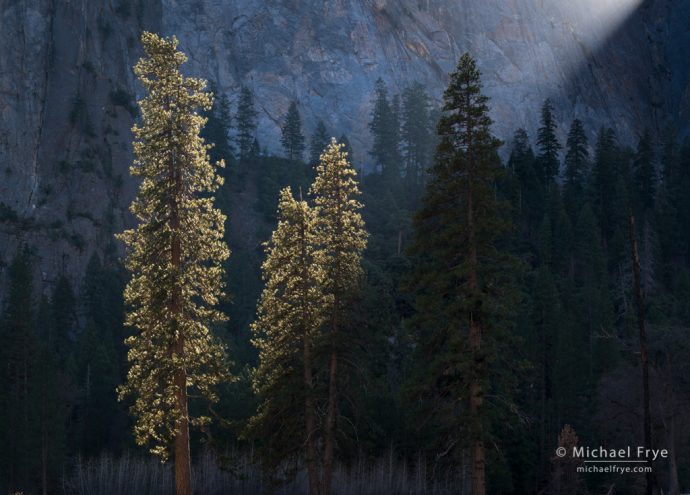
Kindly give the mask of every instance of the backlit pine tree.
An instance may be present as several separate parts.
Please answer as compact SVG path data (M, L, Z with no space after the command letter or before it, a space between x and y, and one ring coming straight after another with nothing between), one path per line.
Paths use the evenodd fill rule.
M262 266L265 288L258 303L257 320L251 325L254 336L253 343L259 351L259 365L253 376L253 388L262 401L257 414L251 421L250 428L261 438L266 439L268 468L275 471L284 461L304 453L308 474L310 495L319 495L320 474L317 453L318 430L315 392L314 343L323 321L323 309L329 303L322 290L324 271L315 251L318 245L315 230L315 213L304 200L295 201L289 187L281 190L278 211L278 225L266 247L267 257Z
M173 454L175 465L175 485L177 495L190 495L192 486L189 441L189 425L209 422L205 417L189 418L188 399L190 393L210 401L218 399L213 387L227 378L225 348L209 329L212 323L224 320L224 315L214 308L223 294L224 263L230 254L223 240L225 216L214 207L212 193L223 183L216 170L222 163L210 164L209 148L199 134L206 121L199 113L200 109L209 111L212 101L211 95L203 91L206 81L183 76L179 68L188 58L177 50L177 38L163 38L145 31L141 38L145 54L133 69L148 93L140 102L142 123L133 127L135 162L130 171L133 176L141 178L141 185L130 209L140 224L134 229L126 231L118 237L127 245L126 267L132 276L123 294L128 307L127 323L138 331L126 340L130 365L126 384L119 388L119 398L134 397L131 412L136 419L134 430L137 443L151 445L151 451L165 459Z
M343 146L333 139L323 153L316 169L317 174L310 191L314 198L316 217L316 233L320 247L316 253L324 267L324 295L330 298L326 316L330 351L328 375L328 398L324 432L323 477L321 495L331 495L338 398L338 369L343 337L340 333L344 324L345 313L359 287L363 272L361 265L362 255L367 243L367 235L362 217L359 211L363 206L357 199L360 193L356 179L356 173L343 150Z

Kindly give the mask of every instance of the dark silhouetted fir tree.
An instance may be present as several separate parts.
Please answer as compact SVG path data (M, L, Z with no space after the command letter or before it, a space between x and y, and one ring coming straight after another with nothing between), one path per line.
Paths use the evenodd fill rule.
M584 196L586 181L589 169L589 157L588 140L582 122L576 118L572 124L568 135L566 147L565 166L564 201L568 212L572 219L576 219L576 213L581 206Z
M31 256L27 248L23 248L17 254L9 267L9 287L0 324L0 353L2 365L0 372L0 415L1 425L12 425L1 429L0 471L6 484L3 489L9 493L22 492L29 493L37 491L40 471L40 419L37 414L38 401L36 383L39 352L39 344L34 327L32 268Z
M432 154L432 134L429 97L421 84L415 83L403 91L401 115L401 135L403 159L405 166L405 175L407 182L414 186L419 183L423 175L431 164Z
M302 132L302 126L301 119L296 102L293 101L290 105L282 127L281 143L284 149L286 158L292 161L302 161L305 149L305 138Z
M537 136L537 143L539 151L538 158L541 169L543 183L547 185L554 181L559 174L560 162L559 153L562 147L558 140L556 135L557 129L557 124L553 112L554 110L552 101L547 99L542 106L540 126Z
M421 209L414 220L415 237L411 252L415 261L410 283L415 297L419 330L417 337L419 371L411 386L419 394L418 398L435 409L428 412L451 437L470 452L471 494L482 495L487 492L486 477L487 442L491 432L486 394L503 390L499 370L506 370L499 362L507 357L500 349L510 341L507 335L515 293L513 279L514 260L511 255L500 247L500 239L507 234L510 224L505 205L496 196L496 183L503 171L497 150L502 143L492 135L487 96L482 95L480 73L473 58L467 53L461 58L444 95L443 115L438 126L440 142Z
M318 163L321 155L329 143L329 139L330 137L323 121L319 120L310 141L310 164L314 165Z
M209 153L212 161L216 162L222 159L227 165L233 162L234 156L233 142L231 142L232 122L232 118L230 108L230 101L225 93L219 95L215 98L213 106L210 111L203 113L208 120L201 134L206 142L213 145ZM217 91L215 85L211 85L210 90L214 95Z
M254 96L250 89L246 87L242 87L238 100L237 113L237 131L236 140L238 156L241 161L247 161L250 157L259 155L255 148L258 111L256 111L254 101Z
M508 174L514 176L513 188L508 194L516 217L516 221L520 222L522 228L521 239L533 240L542 219L545 200L545 196L537 161L529 142L528 133L523 129L518 129L514 135L511 151L508 162Z
M393 179L399 178L400 174L400 136L398 110L394 108L389 99L388 90L382 79L377 79L375 88L373 107L369 126L373 139L373 144L370 154L378 167L380 167L383 175L388 178Z

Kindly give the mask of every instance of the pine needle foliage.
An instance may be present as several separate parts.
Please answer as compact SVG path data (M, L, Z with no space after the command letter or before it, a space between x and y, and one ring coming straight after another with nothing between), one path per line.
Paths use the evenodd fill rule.
M259 437L267 440L265 460L274 470L286 459L303 452L306 437L305 418L315 414L313 392L313 347L324 318L323 308L327 306L329 299L323 292L324 269L316 253L315 211L304 200L295 200L289 186L280 192L278 211L278 225L269 242L265 244L267 257L262 266L263 277L266 285L259 301L256 320L251 327L254 334L252 342L259 352L259 365L253 375L253 388L262 401L257 414L250 420L250 430Z
M267 257L261 268L266 285L259 302L256 321L252 325L254 336L253 343L259 351L260 363L253 375L253 388L262 401L258 413L250 420L249 435L265 439L263 461L275 472L284 461L304 456L309 476L309 494L329 493L332 481L338 394L338 361L343 345L342 327L346 326L346 314L363 276L361 262L367 239L362 217L356 175L341 144L332 139L320 157L315 180L310 191L315 206L310 207L306 201L294 199L289 188L281 190L278 211L279 223L266 247ZM325 419L319 413L320 405L326 403ZM322 462L319 458L318 444L323 445Z
M362 275L361 258L367 243L367 234L360 212L362 205L357 198L360 194L356 178L356 172L349 161L343 145L332 138L330 143L321 155L320 164L316 167L317 175L309 193L314 197L316 216L316 227L321 247L319 253L322 257L326 272L325 284L327 292L333 294L348 294L357 287Z
M137 444L150 444L152 453L168 458L179 424L187 422L186 399L182 407L179 401L179 376L184 377L183 388L210 401L218 400L213 387L227 378L225 348L211 332L210 325L224 320L224 315L214 308L223 295L224 264L230 253L223 239L225 216L215 208L212 194L223 182L216 169L224 166L222 161L212 165L209 159L209 147L199 135L206 121L198 111L211 109L212 94L204 92L205 80L182 76L180 69L187 57L177 49L177 38L163 38L145 31L141 38L145 53L133 69L148 93L140 102L142 121L133 127L135 161L129 172L142 181L130 209L138 221L138 226L119 235L127 247L126 267L132 276L123 295L128 306L127 323L137 330L127 341L130 367L126 383L118 389L120 400L130 396L135 399L130 411L136 419L134 430ZM191 423L200 425L209 419L198 416Z
M327 310L327 341L330 348L328 388L328 402L324 430L323 476L320 493L327 495L331 493L339 392L338 387L339 374L338 367L343 348L343 328L345 324L345 313L358 289L363 276L362 254L367 244L367 234L360 211L362 205L357 198L360 194L355 173L341 145L333 138L321 156L316 177L310 191L314 198L316 217L316 228L319 244L317 253L324 267L323 289L325 294L333 299Z

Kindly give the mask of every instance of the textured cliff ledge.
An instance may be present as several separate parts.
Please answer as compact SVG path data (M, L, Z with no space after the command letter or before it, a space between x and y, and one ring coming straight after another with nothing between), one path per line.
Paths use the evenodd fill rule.
M278 126L291 100L299 100L308 133L321 117L334 134L347 133L353 140L358 159L367 160L370 97L375 79L381 76L395 93L412 81L420 81L438 98L460 54L469 49L479 60L500 136L507 139L519 125L533 131L538 121L538 108L545 98L554 97L562 127L578 116L593 133L600 125L615 125L624 140L632 141L641 126L659 127L668 113L682 123L690 111L687 61L690 42L686 24L690 7L667 0L648 2L618 28L578 2L602 5L629 0L395 0L183 0L108 0L44 0L33 2L0 0L0 255L0 280L16 248L24 243L37 247L41 276L48 282L62 272L78 277L92 252L103 252L128 218L126 209L135 188L126 171L131 161L131 125L136 112L133 99L138 90L131 69L139 54L137 35L143 27L177 35L190 58L189 72L216 82L231 98L242 84L254 89L260 110L260 140L272 150L278 150Z
M80 273L94 250L102 251L113 240L112 232L121 227L134 188L126 172L131 161L131 124L136 113L134 76L130 68L139 56L138 34L148 20L161 17L153 2L113 2L65 1L16 2L3 0L0 5L0 148L0 279L17 248L23 244L34 248L40 262L39 276L49 282L61 273Z

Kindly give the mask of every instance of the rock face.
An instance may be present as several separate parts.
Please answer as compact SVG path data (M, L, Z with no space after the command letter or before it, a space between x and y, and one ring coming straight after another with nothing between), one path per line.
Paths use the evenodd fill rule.
M28 246L36 252L37 278L43 279L45 289L62 272L78 280L93 250L101 252L113 241L112 232L121 228L133 187L127 172L131 157L131 124L136 111L132 65L139 55L138 34L149 19L160 19L160 12L153 2L38 1L34 2L0 0L0 288L8 265L19 246Z
M177 35L190 58L189 73L212 80L232 98L243 84L254 90L260 113L259 139L264 147L278 152L279 126L290 102L297 99L308 134L320 117L334 135L349 134L359 161L366 161L369 141L367 129L374 81L381 76L394 94L413 81L420 81L437 100L462 51L474 53L483 72L486 92L491 96L497 134L507 140L518 126L535 133L540 105L547 96L553 98L563 134L572 118L582 118L592 135L600 125L614 125L624 141L632 142L643 126L658 130L669 116L679 122L687 121L690 110L688 4L667 0L323 0L37 0L32 2L0 0L0 288L13 254L22 243L35 247L40 276L48 283L63 272L77 282L91 253L105 251L113 242L112 234L131 221L126 211L135 187L126 170L131 162L131 126L137 112L133 100L138 91L131 68L140 54L137 35L144 28Z
M588 123L592 137L601 125L615 125L624 140L633 141L641 121L652 127L659 125L659 117L651 112L652 90L661 89L659 67L681 64L682 57L672 61L654 44L664 37L661 30L683 17L678 11L669 16L671 1L659 1L645 8L636 0L280 0L270 2L201 0L194 2L163 0L163 24L166 32L178 34L184 47L192 56L193 71L217 81L220 89L232 96L242 84L253 89L261 106L261 137L270 150L279 150L279 125L291 100L298 100L309 131L321 117L336 136L345 131L353 140L360 159L365 160L369 142L366 125L369 119L371 90L376 79L381 76L394 94L414 80L423 83L431 94L438 100L461 53L469 50L478 60L492 105L498 135L507 139L518 126L533 131L538 123L538 111L544 99L554 98L559 120L565 125L577 117Z

